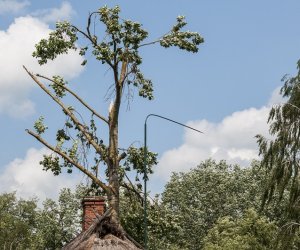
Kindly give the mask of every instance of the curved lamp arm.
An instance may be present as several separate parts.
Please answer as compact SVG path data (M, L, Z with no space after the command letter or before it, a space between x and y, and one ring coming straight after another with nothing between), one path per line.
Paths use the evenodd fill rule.
M148 237L147 222L147 124L148 118L152 116L160 118L176 124L187 128L203 134L203 132L192 127L188 126L184 124L168 118L160 115L154 114L150 114L145 118L144 129L144 175L144 249L147 250Z

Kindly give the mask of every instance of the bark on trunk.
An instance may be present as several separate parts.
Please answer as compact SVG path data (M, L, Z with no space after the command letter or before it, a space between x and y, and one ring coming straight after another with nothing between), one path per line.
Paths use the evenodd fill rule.
M113 115L112 114L110 133L109 155L109 164L108 168L109 174L109 185L111 189L111 191L108 195L108 199L110 207L112 208L112 218L119 222L119 177L118 170L119 166L118 157L118 125L117 118Z
M116 94L114 102L109 113L109 150L108 161L109 181L109 185L112 191L108 194L109 204L112 209L112 217L120 226L119 215L119 191L120 187L119 180L119 164L118 141L118 121L122 95L124 81L126 77L127 63L123 61L121 69L120 77L118 80L118 66L116 65L114 69L115 81L115 86Z

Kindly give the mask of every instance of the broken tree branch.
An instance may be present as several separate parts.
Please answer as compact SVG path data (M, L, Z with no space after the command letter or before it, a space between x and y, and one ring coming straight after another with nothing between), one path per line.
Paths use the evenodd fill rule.
M51 145L42 138L42 137L35 133L27 129L26 128L26 132L35 138L45 146L49 149L61 156L61 157L65 159L73 165L79 170L85 174L90 178L104 190L107 192L111 192L110 188L101 181L89 171L87 169L77 162L76 162L65 153L60 150L57 148Z
M63 110L71 119L80 131L85 137L89 143L93 146L97 153L102 154L100 155L105 155L105 153L102 147L99 145L97 143L92 137L90 133L87 131L86 130L85 126L81 124L77 118L70 109L68 109L60 99L55 96L41 83L37 77L30 72L29 72L25 66L22 67L26 70L26 71L40 88L54 100Z

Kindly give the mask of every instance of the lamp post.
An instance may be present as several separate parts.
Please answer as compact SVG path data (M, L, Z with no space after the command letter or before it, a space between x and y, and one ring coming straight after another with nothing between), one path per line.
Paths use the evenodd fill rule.
M160 115L154 114L150 114L145 118L144 129L144 246L145 250L147 250L148 237L147 222L147 172L146 174L147 170L147 124L148 118L152 116L160 118L176 124L187 128L195 131L199 133L203 133L203 132L191 127L184 124L168 118Z

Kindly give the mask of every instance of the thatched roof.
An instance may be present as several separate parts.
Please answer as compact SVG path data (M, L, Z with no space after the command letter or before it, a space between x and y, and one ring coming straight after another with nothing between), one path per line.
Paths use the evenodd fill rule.
M97 217L88 229L80 234L64 247L63 250L117 250L141 250L142 248L139 244L132 239L120 226L112 221L110 215L110 209L102 216L97 215Z
M76 245L74 241L69 247L62 248L64 249L85 250L91 249L92 250L140 250L141 248L136 247L134 244L127 239L123 240L111 234L109 234L100 239L96 234L92 234L91 236L84 241L80 242L76 242Z

